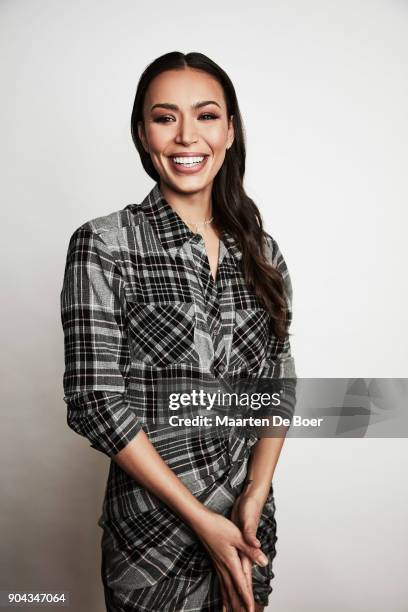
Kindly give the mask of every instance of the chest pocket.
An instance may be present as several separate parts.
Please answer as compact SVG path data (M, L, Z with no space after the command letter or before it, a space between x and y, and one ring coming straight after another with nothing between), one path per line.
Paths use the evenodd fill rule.
M194 342L195 314L194 303L181 301L161 302L153 302L145 303L128 301L128 326L133 358L149 364L160 367L176 363L185 362L189 363L198 361L198 356L196 352Z
M249 371L257 371L262 364L266 354L270 332L270 318L268 313L262 308L253 308L247 309L237 309L235 313L235 322L233 332L231 356L230 361L232 365L245 365Z

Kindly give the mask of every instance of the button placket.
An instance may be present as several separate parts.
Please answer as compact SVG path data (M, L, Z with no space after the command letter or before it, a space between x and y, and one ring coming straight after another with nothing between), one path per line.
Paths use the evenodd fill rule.
M203 238L195 234L189 242L191 257L202 292L202 301L204 305L204 311L206 318L208 334L208 339L212 346L213 361L210 370L216 377L221 376L228 370L225 361L227 357L224 337L223 322L221 314L221 295L226 285L228 285L229 269L230 264L225 256L227 252L223 244L220 245L218 265L215 281L212 276Z

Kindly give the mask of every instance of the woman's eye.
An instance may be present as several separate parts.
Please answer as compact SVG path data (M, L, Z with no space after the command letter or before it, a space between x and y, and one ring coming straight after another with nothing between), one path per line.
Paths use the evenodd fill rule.
M166 120L173 120L173 118L168 116L160 116L154 120L156 122L163 123L167 123L170 122Z
M174 117L168 116L161 116L156 118L155 117L154 121L160 123L168 123L172 121L175 121ZM204 113L200 115L199 119L203 119L206 121L219 118L218 117L218 116L211 113Z
M200 115L200 118L204 117L208 117L210 119L215 119L219 118L215 115L211 113L207 113ZM208 120L207 118L206 120Z

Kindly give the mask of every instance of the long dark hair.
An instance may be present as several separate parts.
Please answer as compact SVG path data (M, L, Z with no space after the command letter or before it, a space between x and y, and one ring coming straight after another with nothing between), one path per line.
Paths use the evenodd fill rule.
M228 232L237 243L242 253L242 269L247 286L254 292L271 316L274 334L282 341L287 337L290 320L290 315L285 298L285 286L281 274L266 259L264 248L264 232L261 214L253 201L246 193L243 186L246 153L244 130L234 87L228 75L214 62L204 54L197 52L192 52L185 54L176 51L164 54L148 65L141 76L137 87L131 119L131 132L133 141L139 153L143 167L154 181L159 182L160 177L153 164L149 154L145 150L139 137L137 126L139 121L144 122L143 107L146 92L151 81L162 72L169 70L181 70L188 67L201 70L213 76L222 86L226 102L228 118L233 114L234 138L232 146L228 149L222 166L214 179L212 193L214 223L219 230Z

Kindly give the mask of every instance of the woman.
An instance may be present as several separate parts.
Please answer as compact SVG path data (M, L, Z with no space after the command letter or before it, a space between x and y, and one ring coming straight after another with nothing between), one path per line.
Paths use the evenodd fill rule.
M218 385L246 379L296 377L287 333L291 318L291 287L287 267L275 240L264 231L258 209L244 191L245 149L242 123L234 88L226 73L204 54L171 52L153 61L139 79L132 116L132 135L144 168L156 183L144 201L84 223L71 235L61 296L61 314L65 337L64 397L69 427L90 440L92 447L112 458L100 522L102 530L102 578L108 612L153 611L162 612L240 610L259 612L268 604L276 537L275 510L272 479L284 438L261 438L233 426L226 432L188 427L181 433L164 424L160 399L163 389L187 387L189 382Z

